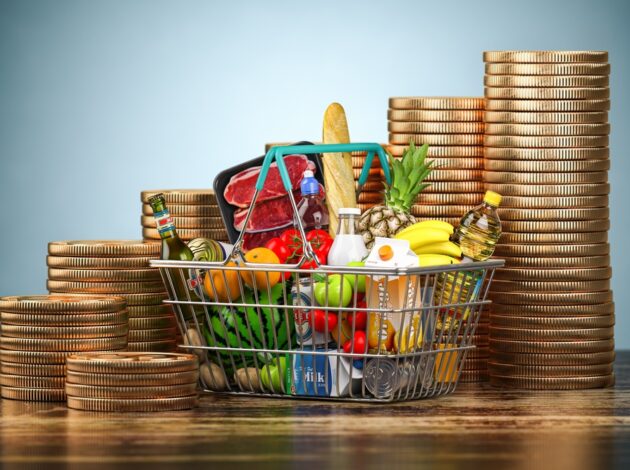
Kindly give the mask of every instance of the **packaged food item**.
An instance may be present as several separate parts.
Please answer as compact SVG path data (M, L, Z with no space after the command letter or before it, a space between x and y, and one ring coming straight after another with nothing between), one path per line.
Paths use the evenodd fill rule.
M297 208L304 230L319 229L327 230L329 222L329 214L324 199L323 191L312 170L305 170L303 179L300 184L300 189L302 198Z
M328 256L328 265L345 266L352 262L360 262L366 257L368 253L362 236L356 232L356 226L361 213L359 208L339 208L339 222L336 235Z
M432 376L434 360L432 356L427 355L413 358L409 360L399 360L387 358L373 358L367 361L364 370L364 380L365 388L377 398L388 398L400 391L402 394L411 393L419 387L429 388L433 382Z
M454 349L454 351L440 352L435 355L435 380L441 382L455 382L457 378L458 355L459 353L457 344L437 344L439 350Z
M300 307L313 307L311 308L297 308L293 309L293 313L295 329L295 336L298 344L311 346L313 345L320 346L329 344L332 339L330 330L328 333L316 331L314 327L314 320L313 315L315 304L313 294L313 283L311 278L303 278L298 280L292 287L291 291L292 305Z
M501 202L502 196L492 191L487 191L481 204L464 215L453 235L453 241L460 245L465 261L486 261L493 253L496 245L501 235L501 223L498 215L496 211Z

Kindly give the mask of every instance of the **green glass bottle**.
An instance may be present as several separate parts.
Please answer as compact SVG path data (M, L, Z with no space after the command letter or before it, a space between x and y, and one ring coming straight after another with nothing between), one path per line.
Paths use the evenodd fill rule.
M152 208L157 230L162 240L161 253L161 259L168 260L191 261L194 259L193 253L183 240L178 236L174 223L166 206L164 194L160 193L150 197L149 202ZM178 300L183 301L188 301L199 302L200 298L196 290L200 286L196 276L194 270L176 269L169 269L170 279ZM196 305L189 305L181 304L180 306L185 318L190 319L195 314L199 315L203 313L203 307ZM172 286L168 286L169 292Z

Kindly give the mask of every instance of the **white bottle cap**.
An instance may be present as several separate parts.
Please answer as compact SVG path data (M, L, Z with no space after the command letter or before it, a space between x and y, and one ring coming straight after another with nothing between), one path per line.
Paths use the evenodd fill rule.
M314 176L314 174L312 170L305 170L303 176L305 178L315 177Z
M361 215L361 210L358 208L340 208L338 209L338 213L341 217L341 215L357 215L357 216Z

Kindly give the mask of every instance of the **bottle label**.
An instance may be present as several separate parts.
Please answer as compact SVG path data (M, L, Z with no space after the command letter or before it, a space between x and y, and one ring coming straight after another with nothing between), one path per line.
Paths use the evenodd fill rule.
M164 210L153 214L154 215L156 226L159 234L162 234L171 231L175 229L173 221L168 210Z

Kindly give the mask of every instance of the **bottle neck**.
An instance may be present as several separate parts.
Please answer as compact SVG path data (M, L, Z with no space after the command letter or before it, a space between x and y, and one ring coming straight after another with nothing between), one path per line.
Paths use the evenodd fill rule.
M339 224L337 230L337 235L355 235L355 216L351 215L339 215Z
M164 207L160 207L157 212L154 209L154 216L157 230L161 238L164 240L172 239L177 237L175 226L169 211Z

